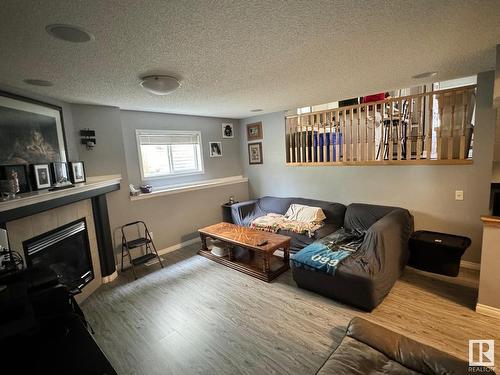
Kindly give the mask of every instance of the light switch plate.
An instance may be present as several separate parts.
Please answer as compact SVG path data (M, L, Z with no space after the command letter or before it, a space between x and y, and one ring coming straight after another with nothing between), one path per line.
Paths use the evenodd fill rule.
M456 190L455 193L455 200L462 201L464 200L464 194L463 190Z

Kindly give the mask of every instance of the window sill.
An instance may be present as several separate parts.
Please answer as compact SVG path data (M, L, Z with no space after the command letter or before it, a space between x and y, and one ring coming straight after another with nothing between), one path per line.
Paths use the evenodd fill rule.
M208 189L216 187L249 182L248 181L248 178L241 176L233 176L229 177L195 182L188 184L178 185L158 188L151 193L142 193L137 196L130 196L130 201L135 201L163 196L167 195L176 194L199 190Z

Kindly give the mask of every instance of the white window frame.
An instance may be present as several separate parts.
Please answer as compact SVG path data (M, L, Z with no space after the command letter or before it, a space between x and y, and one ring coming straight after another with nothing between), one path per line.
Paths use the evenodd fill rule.
M201 131L181 130L162 130L140 129L136 129L136 136L137 150L141 180L144 181L173 178L187 176L195 175L204 174L204 164ZM200 162L200 171L193 171L173 173L158 176L150 177L145 177L144 175L142 155L141 149L140 136L146 134L157 134L161 135L184 134L195 135L199 138L200 156L199 154Z

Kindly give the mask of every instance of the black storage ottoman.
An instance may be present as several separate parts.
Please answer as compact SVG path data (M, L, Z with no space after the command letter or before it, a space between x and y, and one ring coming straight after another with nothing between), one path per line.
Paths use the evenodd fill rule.
M411 236L409 241L410 253L408 264L410 266L422 270L448 276L457 276L459 272L461 258L465 251L471 244L471 240L466 237L422 230L414 232Z

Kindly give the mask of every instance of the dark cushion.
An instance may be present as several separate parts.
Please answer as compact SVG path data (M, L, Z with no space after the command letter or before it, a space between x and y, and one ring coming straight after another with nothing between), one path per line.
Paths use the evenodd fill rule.
M382 353L361 342L349 337L344 337L340 346L336 349L335 354L331 356L317 373L319 375L356 375L379 374L416 375L420 374L405 367L397 362L391 360Z
M334 224L324 224L321 228L314 232L313 237L286 230L279 230L278 232L279 234L291 237L291 245L290 250L292 254L301 250L305 247L311 244L315 241L328 235L340 228Z
M363 232L367 231L374 223L392 211L399 208L396 207L375 205L359 203L352 203L346 208L343 226L349 231L353 230Z
M366 374L370 373L385 374L423 374L427 375L466 374L468 369L468 363L434 348L418 342L388 329L355 316L350 322L346 334L341 343L318 372L318 374L334 374L338 375L349 374Z

